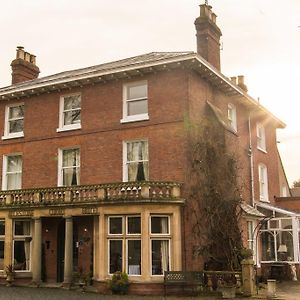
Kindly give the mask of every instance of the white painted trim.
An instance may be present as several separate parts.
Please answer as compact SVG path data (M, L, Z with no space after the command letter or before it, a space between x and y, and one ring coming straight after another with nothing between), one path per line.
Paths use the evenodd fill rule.
M261 123L257 123L256 126L256 131L257 145L257 149L265 153L267 153L266 146L266 137L265 128ZM260 146L258 140L259 142L259 138L262 142L262 145L263 147ZM260 137L259 132L263 133L262 134Z
M81 93L73 93L71 94L67 94L60 96L59 105L59 126L56 131L59 132L81 129L81 114L80 117L80 123L64 125L64 101L66 97L75 96L79 96L80 98L80 114L81 112L81 104L82 98Z
M147 114L138 114L140 115L129 116L125 117L120 120L120 123L127 123L131 122L144 121L149 120L149 115Z
M24 137L24 125L23 127L23 131L18 132L14 133L9 133L9 114L10 108L24 105L24 112L23 121L25 124L25 107L24 102L18 102L20 103L16 103L10 104L5 106L5 114L4 129L4 133L2 137L2 140L16 138Z
M258 166L258 170L259 188L259 195L260 201L266 202L270 202L269 199L268 181L268 173L266 165L259 163ZM263 180L264 186L263 191L261 191L261 187L260 186L261 180ZM263 178L261 178L261 176L262 174Z
M3 155L2 173L2 189L3 191L7 190L7 169L8 165L7 163L8 157L15 156L20 156L22 157L22 161L21 178L21 188L22 186L23 168L23 154L19 152L15 153L12 153Z

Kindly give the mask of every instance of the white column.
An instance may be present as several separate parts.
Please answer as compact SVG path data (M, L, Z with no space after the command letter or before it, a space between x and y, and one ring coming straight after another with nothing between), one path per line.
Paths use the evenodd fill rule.
M42 260L41 262L42 254L42 225L41 218L37 217L38 218L33 218L34 220L34 230L33 245L32 266L32 280L33 284L39 285L41 281L41 266Z
M72 281L73 261L73 221L72 217L68 216L69 217L65 217L65 243L64 264L64 281L63 283L64 287L69 288L71 285Z
M295 262L299 262L299 222L298 217L292 217L292 225L293 235L294 259Z

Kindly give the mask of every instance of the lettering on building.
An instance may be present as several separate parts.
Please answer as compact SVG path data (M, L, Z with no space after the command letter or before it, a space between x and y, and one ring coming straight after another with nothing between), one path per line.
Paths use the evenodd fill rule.
M58 208L54 209L49 209L49 215L54 216L52 215L61 216L65 214L65 210L62 208Z
M33 215L33 210L16 210L14 211L10 211L9 214L10 217L32 217Z
M93 214L97 214L98 212L98 208L96 207L89 207L87 208L82 208L82 214L86 215L89 214L89 215Z

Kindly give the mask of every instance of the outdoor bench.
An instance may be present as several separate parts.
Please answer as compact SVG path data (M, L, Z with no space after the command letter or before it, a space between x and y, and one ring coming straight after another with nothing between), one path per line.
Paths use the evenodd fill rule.
M203 272L193 271L185 272L187 271L165 271L164 274L164 292L166 296L170 290L174 293L173 294L181 292L185 294L189 293L190 294L197 294L198 290L199 287L203 287L204 285L204 274Z

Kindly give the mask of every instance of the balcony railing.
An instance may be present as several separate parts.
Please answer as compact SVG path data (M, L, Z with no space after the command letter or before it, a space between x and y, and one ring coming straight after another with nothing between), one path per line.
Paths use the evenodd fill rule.
M107 184L60 187L29 189L16 190L0 191L0 207L4 207L8 206L12 207L19 206L38 206L63 204L90 203L128 202L136 201L141 202L174 201L184 202L180 197L181 189L181 184L173 182L154 182L146 181L144 182L127 182Z

